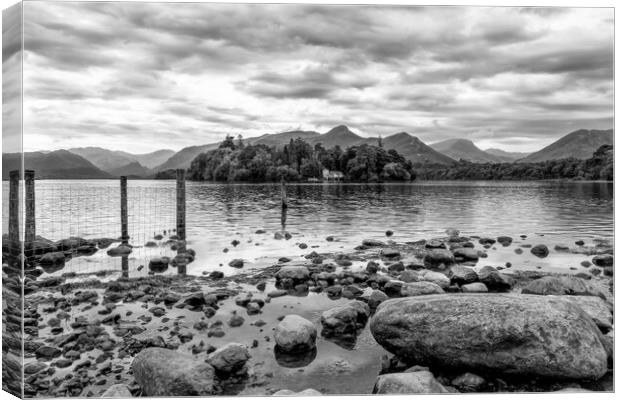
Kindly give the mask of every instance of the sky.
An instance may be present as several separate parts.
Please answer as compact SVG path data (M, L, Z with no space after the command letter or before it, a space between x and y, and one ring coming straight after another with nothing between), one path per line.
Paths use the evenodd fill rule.
M536 151L573 130L613 128L613 9L607 8L374 7L360 6L102 3L50 3L27 2L24 6L24 151L93 146L143 153L163 148L174 149L219 141L227 134L248 137L299 129L323 132L343 123L362 136L387 136L404 130L428 143L457 137L470 139L483 149L493 147L511 151Z

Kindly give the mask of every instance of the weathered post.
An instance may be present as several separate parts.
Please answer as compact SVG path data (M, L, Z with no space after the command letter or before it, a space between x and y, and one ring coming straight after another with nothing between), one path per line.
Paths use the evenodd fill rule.
M186 239L186 210L185 187L185 169L176 169L176 212L177 210L176 219L176 231L179 238L183 243L183 247L185 246L184 243Z
M25 229L24 246L26 255L31 256L34 249L34 245L36 233L35 212L35 172L32 170L24 170L25 194Z
M17 256L21 251L19 225L19 190L20 170L14 170L9 172L9 224L8 229L10 252L11 256Z
M129 237L128 230L128 219L127 196L127 176L120 176L121 202L121 240L124 245L128 244Z
M126 256L122 256L121 262L121 266L122 274L121 273L122 278L128 278L129 276L129 271L128 256L124 255Z
M281 180L280 190L281 192L281 198L282 208L285 209L288 207L287 202L286 186L285 185L284 177L282 177Z

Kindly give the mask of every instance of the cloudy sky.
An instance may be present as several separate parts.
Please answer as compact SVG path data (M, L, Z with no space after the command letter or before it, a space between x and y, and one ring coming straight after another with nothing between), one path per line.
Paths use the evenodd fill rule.
M386 135L406 130L428 143L459 136L471 139L482 148L497 147L512 151L535 151L574 129L585 128L612 129L613 107L613 9L564 9L317 6L108 3L26 3L24 9L24 126L26 151L87 146L142 152L215 142L227 134L250 136L296 129L324 131L342 123L364 136Z

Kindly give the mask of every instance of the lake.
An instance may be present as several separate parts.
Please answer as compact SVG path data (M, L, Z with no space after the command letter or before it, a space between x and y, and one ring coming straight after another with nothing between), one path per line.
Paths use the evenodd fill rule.
M458 229L464 235L513 236L519 244L519 235L527 235L528 244L571 245L578 239L592 245L594 239L613 239L613 182L559 182L444 181L401 184L288 184L287 189L289 207L285 215L281 213L279 184L219 184L187 181L187 244L197 252L196 260L188 266L188 272L193 274L220 269L229 274L236 271L226 265L234 258L244 259L248 268L259 268L274 262L281 256L294 257L306 254L313 249L319 252L350 251L365 238L386 240L386 229L395 232L391 239L399 243L444 235L446 228ZM37 234L53 240L74 236L89 238L120 236L120 207L119 182L115 180L36 180ZM129 232L133 246L142 246L157 234L166 233L156 249L136 248L129 260L129 276L146 275L147 267L139 273L138 266L148 264L149 257L175 254L163 243L175 227L175 181L130 180L128 184ZM575 255L560 253L541 260L527 255L515 259L513 249L499 249L489 254L488 263L512 262L516 268L526 269L540 267L551 270L564 270ZM92 256L74 258L59 272L94 272L103 268L120 269L120 259L113 259L101 251ZM284 231L292 234L291 240L275 240L274 233ZM3 200L4 233L7 225L7 206ZM3 182L3 197L7 198L7 182ZM297 247L302 242L310 246L305 251ZM334 242L325 241L326 236L334 236ZM258 229L266 230L266 234L255 234ZM230 244L235 239L240 242L236 247Z

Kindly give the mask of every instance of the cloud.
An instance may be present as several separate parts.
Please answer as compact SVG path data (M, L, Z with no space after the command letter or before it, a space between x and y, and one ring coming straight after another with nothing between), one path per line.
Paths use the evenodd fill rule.
M84 2L24 3L25 18L24 119L31 139L26 138L26 150L96 145L145 153L163 147L181 147L212 142L229 132L249 137L296 127L324 131L344 122L366 136L408 131L429 142L454 137L470 137L493 148L505 145L527 151L578 128L610 128L613 114L613 9L577 8L328 6L316 5ZM12 58L20 49L3 40L4 53ZM5 23L4 37L10 38L17 28ZM3 71L10 64L3 58ZM7 93L16 88L3 87Z

